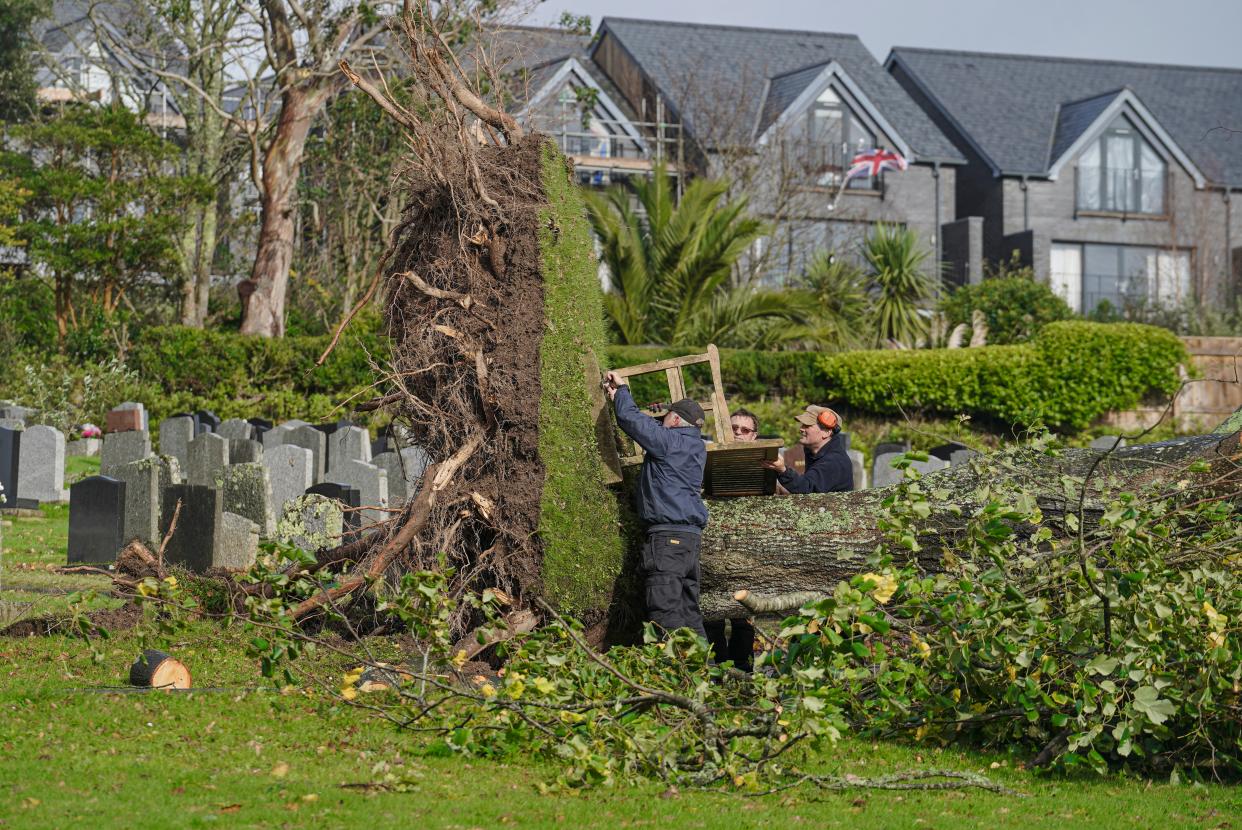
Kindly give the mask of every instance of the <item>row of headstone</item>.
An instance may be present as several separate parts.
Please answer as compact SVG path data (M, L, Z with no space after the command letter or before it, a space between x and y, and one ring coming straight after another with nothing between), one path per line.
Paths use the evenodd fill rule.
M66 501L69 497L64 487L65 437L58 429L44 425L37 425L26 428L14 429L0 426L0 484L4 489L6 499L4 507L17 507L32 508L41 503L54 503Z
M893 462L900 456L910 451L911 447L908 442L878 443L873 450L873 460L871 478L873 487L884 487L898 484L902 479L902 471L893 467ZM965 445L954 441L929 449L927 461L913 461L910 466L924 475L966 463L978 453Z

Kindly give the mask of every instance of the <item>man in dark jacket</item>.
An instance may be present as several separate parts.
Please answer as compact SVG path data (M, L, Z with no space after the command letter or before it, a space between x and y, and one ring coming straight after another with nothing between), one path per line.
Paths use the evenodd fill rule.
M611 372L606 376L609 397L613 399L617 423L645 452L635 496L638 515L646 527L647 537L641 556L650 619L668 631L684 627L706 637L699 602L699 557L702 531L709 516L700 495L707 452L700 431L705 419L701 406L690 398L674 402L660 420L647 416L637 407L623 378Z
M805 452L806 466L805 472L801 474L787 467L782 457L770 462L764 462L764 466L777 471L779 483L791 494L823 493L849 491L853 489L853 467L842 443L834 440L841 428L840 417L830 408L811 405L795 419L799 422L800 442Z

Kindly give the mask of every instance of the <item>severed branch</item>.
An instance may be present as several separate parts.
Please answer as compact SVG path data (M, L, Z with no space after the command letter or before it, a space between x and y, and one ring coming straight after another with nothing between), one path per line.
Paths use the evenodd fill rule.
M794 592L786 594L769 596L760 596L754 595L749 591L744 589L737 591L734 595L734 599L753 613L775 613L797 609L807 604L824 598L828 595L821 592L810 591Z
M487 649L498 644L534 630L538 623L538 617L529 609L521 609L505 616L498 627L485 626L471 632L456 642L452 648L452 654L466 660L472 659Z

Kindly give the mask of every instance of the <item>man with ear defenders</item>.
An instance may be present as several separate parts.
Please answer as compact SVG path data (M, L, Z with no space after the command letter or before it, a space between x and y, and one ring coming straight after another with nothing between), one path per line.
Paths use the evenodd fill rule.
M767 468L777 471L779 483L791 494L823 493L849 491L853 489L853 468L843 444L834 439L841 429L841 420L835 411L826 407L811 405L796 417L800 431L800 443L804 448L806 467L803 474L787 468L782 457L762 464Z

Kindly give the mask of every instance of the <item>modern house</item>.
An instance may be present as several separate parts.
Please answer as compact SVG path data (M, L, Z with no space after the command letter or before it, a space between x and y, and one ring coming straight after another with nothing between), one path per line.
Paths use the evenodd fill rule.
M564 140L586 180L599 184L649 168L657 158L679 177L707 175L728 177L752 195L752 208L771 223L774 231L752 252L751 267L775 284L797 276L818 252L854 255L874 222L891 222L916 229L927 248L929 268L941 257L940 225L954 221L955 170L967 160L854 35L707 25L605 17L592 38L544 30L514 30L528 40L515 64L529 91L516 105L526 122ZM854 154L871 149L893 150L910 162L907 170L844 181Z
M1242 218L1232 209L1231 194L1242 187L1242 112L1242 71L1234 70L897 47L891 52L885 67L969 160L957 173L955 209L976 241L961 274L978 279L977 258L1003 262L1015 252L1077 310L1088 313L1104 302L1117 309L1231 301L1237 296L1238 267L1242 262Z

